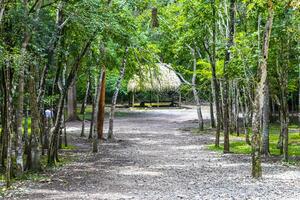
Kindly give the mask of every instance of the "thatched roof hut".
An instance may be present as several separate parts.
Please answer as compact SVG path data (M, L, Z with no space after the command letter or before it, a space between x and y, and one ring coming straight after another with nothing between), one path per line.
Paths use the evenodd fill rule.
M129 80L127 88L129 93L130 92L139 92L143 91L148 92L148 91L157 92L176 91L179 88L181 84L181 80L177 75L170 65L162 63L157 63L155 67L148 69L146 67L142 67L141 73L138 75L134 75L132 79Z

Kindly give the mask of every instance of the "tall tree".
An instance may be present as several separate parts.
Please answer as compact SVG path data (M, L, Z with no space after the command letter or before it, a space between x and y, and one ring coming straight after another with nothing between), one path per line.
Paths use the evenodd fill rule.
M259 82L256 89L255 101L253 110L252 127L252 136L251 140L252 154L252 175L254 178L258 178L262 176L261 161L261 131L260 127L261 123L264 99L266 94L265 89L267 82L267 78L268 70L267 66L269 51L269 44L271 33L273 21L273 4L272 0L268 0L268 16L264 32L262 52L262 60L259 66L259 74L260 72Z
M120 72L118 80L117 79L115 90L112 99L111 108L109 118L109 126L108 135L108 139L113 139L113 125L114 121L115 111L117 100L117 99L122 82L123 79L125 74L126 66L127 61L128 53L129 48L127 47L126 46L125 53L120 70Z
M228 67L231 57L231 50L230 50L234 43L235 25L235 9L236 5L235 4L235 0L230 0L230 8L229 15L230 17L228 26L227 35L227 44L225 53L224 72L224 88L223 97L224 101L223 110L224 116L223 120L224 136L224 153L228 153L230 148L229 143L229 108L228 99L229 87L228 82L229 80Z

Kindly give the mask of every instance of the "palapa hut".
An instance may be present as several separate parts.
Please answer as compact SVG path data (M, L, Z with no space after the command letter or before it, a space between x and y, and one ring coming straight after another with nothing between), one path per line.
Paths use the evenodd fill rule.
M145 66L141 67L141 69L139 74L135 74L132 79L129 80L127 88L128 92L132 92L132 100L131 105L135 106L134 105L134 94L140 92L151 92L159 93L168 92L178 92L179 94L179 105L181 102L181 96L179 90L179 88L182 82L170 65L163 63L157 63L154 67L148 68ZM150 102L151 104L151 99Z

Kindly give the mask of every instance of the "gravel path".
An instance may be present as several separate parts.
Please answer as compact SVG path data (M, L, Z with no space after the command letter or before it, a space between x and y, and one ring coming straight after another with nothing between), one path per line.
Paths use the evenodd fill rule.
M11 193L6 199L107 199L139 199L143 200L168 199L172 200L181 199L300 199L300 168L283 166L279 163L264 163L263 168L264 179L257 181L250 178L250 157L242 155L225 155L207 150L205 145L213 142L213 135L205 134L196 136L181 130L195 126L196 113L195 109L158 109L160 110L129 111L116 119L115 124L115 134L118 141L113 143L106 142L101 144L99 153L95 155L90 152L90 145L82 139L74 139L81 124L75 123L69 124L69 132L73 132L72 139L80 149L72 153L78 160L57 170L49 181L22 183L18 189ZM208 119L208 114L203 116Z

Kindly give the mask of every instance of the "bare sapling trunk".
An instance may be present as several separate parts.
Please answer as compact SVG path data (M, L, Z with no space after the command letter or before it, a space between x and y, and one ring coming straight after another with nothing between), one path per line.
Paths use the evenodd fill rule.
M89 76L86 88L85 96L82 104L82 109L83 113L82 111L83 116L82 123L82 127L80 137L85 137L85 117L86 113L85 113L87 101L89 95L90 87L90 76Z
M264 100L265 96L266 96L265 92L265 88L267 81L267 72L268 74L267 66L269 47L269 43L270 39L273 20L273 4L272 0L268 0L268 17L265 29L263 41L263 47L262 54L263 56L262 61L259 66L259 72L261 73L259 82L256 90L255 101L253 106L252 127L252 136L251 140L252 154L252 178L259 178L262 176L261 159L261 127L260 129Z
M270 153L269 148L269 119L270 113L269 96L269 89L268 82L267 85L265 87L265 91L266 95L264 99L263 113L262 118L262 154L266 156L269 156Z
M211 124L211 128L215 128L216 127L215 123L214 110L213 106L214 104L214 91L213 82L211 78L211 87L210 98L209 96L210 100L210 112Z
M234 98L235 102L235 130L237 134L238 137L240 135L239 122L239 111L240 113L239 100L240 96L238 88L238 83L236 80L234 87L235 85L235 100Z
M245 87L243 87L243 100L245 101L242 101L242 98L239 98L240 105L242 114L243 114L243 123L245 139L245 142L250 145L251 143L250 144L249 129L249 113L247 101L247 97L245 89Z
M95 111L95 103L96 99L95 101L96 98L93 98L92 109L92 114L91 118L90 127L88 139L92 139L93 138L94 124L95 119L94 121Z
M193 69L192 84L191 84L194 97L195 102L197 109L198 123L198 127L201 132L204 128L203 122L203 118L201 109L201 105L196 86L196 80L197 72L196 74L197 66L197 60L195 52L195 49L189 46L188 46L190 50L191 54L193 58Z
M114 139L113 128L115 114L115 110L117 101L118 94L121 87L122 81L124 77L125 73L128 53L128 47L126 47L125 54L123 59L121 69L120 67L120 72L119 77L116 84L114 93L112 99L111 108L109 118L109 122L108 139L110 140Z

